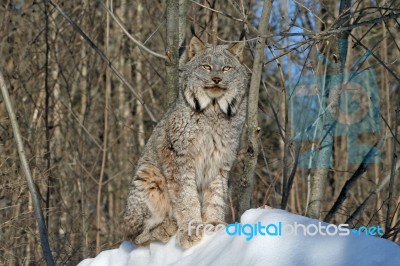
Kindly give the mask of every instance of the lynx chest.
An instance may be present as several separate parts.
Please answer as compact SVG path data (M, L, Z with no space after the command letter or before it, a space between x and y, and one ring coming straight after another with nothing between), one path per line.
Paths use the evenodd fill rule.
M204 191L210 182L221 175L227 175L235 159L240 137L241 131L233 125L232 121L222 117L219 119L211 119L208 117L201 117L195 121L196 125L194 128L193 137L189 146L189 155L195 171L196 181L199 191Z

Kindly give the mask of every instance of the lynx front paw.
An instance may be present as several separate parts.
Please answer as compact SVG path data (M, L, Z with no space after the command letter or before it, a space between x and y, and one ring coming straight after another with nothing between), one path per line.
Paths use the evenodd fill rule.
M177 231L177 227L175 222L168 220L169 221L165 221L157 227L151 232L152 238L152 240L158 240L164 243L168 242L172 235L173 236Z
M143 232L133 240L134 243L139 246L148 246L150 242L150 238L151 236L149 232L147 231L145 231Z
M176 239L179 246L180 246L184 249L187 249L198 243L202 238L203 236L203 230L198 230L199 226L203 224L202 222L191 222L187 225L181 226L178 230Z

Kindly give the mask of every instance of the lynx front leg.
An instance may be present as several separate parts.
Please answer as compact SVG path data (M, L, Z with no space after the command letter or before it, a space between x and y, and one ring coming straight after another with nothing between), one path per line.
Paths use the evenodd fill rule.
M227 171L222 172L221 170L221 174L211 181L208 187L203 196L203 203L202 214L203 220L207 223L216 225L218 224L225 223L225 212L227 201L228 188L227 181Z
M170 179L168 185L173 208L174 216L177 222L178 227L177 238L177 242L182 248L186 249L192 246L201 240L202 235L196 235L196 231L195 229L198 224L202 223L201 214L201 207L198 195L196 182L195 181L195 176L186 170L186 174L180 176L180 178L174 179ZM189 227L189 222L193 226Z

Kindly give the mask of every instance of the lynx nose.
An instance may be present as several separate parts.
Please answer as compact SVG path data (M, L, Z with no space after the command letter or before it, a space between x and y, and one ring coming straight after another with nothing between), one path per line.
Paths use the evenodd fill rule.
M212 81L214 81L215 84L218 84L222 79L219 77L214 77L213 76Z

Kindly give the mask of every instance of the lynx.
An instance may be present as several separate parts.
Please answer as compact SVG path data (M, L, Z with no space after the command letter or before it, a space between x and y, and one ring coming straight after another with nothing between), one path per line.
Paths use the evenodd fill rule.
M228 175L236 156L246 116L248 75L245 67L242 63L244 43L238 42L231 45L214 45L204 44L198 37L193 37L188 48L188 62L183 66L180 78L181 87L178 98L155 128L145 147L144 151L139 161L131 184L124 217L127 233L137 245L145 245L154 240L166 242L175 234L177 243L184 249L189 248L201 240L202 235L188 234L188 222L195 226L199 224L219 224L224 222L228 190Z

